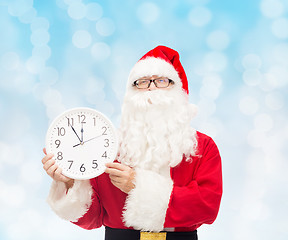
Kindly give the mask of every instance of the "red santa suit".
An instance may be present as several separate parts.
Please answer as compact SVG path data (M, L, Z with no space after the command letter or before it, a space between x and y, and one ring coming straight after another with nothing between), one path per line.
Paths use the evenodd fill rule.
M128 195L117 188L111 183L109 176L105 173L94 179L82 181L75 180L73 187L67 191L64 182L53 182L51 188L48 201L53 210L62 218L70 221L83 228L88 229L98 228L104 225L111 228L124 229L129 228L144 231L152 231L157 232L169 229L169 231L184 232L193 231L203 224L211 224L216 218L219 209L222 192L222 180L221 159L217 146L211 138L204 134L196 131L193 137L197 142L197 150L190 154L191 145L185 143L190 140L189 131L185 131L181 134L187 138L183 143L183 153L173 153L173 144L166 149L171 149L171 154L163 156L178 156L178 160L171 159L167 160L167 167L156 169L149 164L144 165L140 162L133 164L128 164L136 171L134 183L136 187L130 191ZM161 46L154 49L141 59L130 73L128 86L139 77L149 75L167 76L175 81L175 88L180 85L180 90L188 94L188 86L185 73L179 61L178 53L173 50ZM155 68L155 59L151 59L147 66L143 68L143 60L152 55L157 55ZM133 163L133 156L138 154L132 152L130 158ZM127 158L130 154L126 154L123 158ZM149 153L143 156L149 158ZM126 164L120 159L122 163Z

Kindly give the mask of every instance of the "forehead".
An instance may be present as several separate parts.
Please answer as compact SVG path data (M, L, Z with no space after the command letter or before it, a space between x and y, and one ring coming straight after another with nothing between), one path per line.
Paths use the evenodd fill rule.
M152 75L147 75L140 78L143 79L151 79L152 78L153 79L161 77L162 77L164 76L154 75L150 76Z

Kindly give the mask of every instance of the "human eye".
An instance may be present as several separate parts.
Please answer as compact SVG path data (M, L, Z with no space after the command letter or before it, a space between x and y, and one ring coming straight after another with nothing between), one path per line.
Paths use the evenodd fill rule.
M169 81L167 78L158 78L160 79L156 79L156 82L161 84L166 83Z
M147 86L150 82L150 80L142 79L140 79L136 81L137 86L140 87Z

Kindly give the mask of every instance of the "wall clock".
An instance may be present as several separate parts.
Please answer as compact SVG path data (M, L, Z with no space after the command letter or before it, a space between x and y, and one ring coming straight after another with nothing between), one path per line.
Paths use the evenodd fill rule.
M105 163L114 161L117 155L118 149L118 139L117 132L111 121L106 116L100 112L90 108L75 108L66 111L56 117L49 127L46 136L46 147L47 153L53 153L56 163L62 170L62 174L71 178L81 180L94 178L102 174L105 170Z

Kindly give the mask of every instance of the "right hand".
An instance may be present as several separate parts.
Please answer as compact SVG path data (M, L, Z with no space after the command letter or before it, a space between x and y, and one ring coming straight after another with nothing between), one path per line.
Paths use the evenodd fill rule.
M55 155L51 154L47 154L46 149L45 147L43 150L45 156L42 160L43 167L46 172L53 180L58 181L65 183L67 189L68 189L73 186L74 182L74 179L69 178L63 175L62 173L62 169L56 164L55 165L55 160L51 158Z

